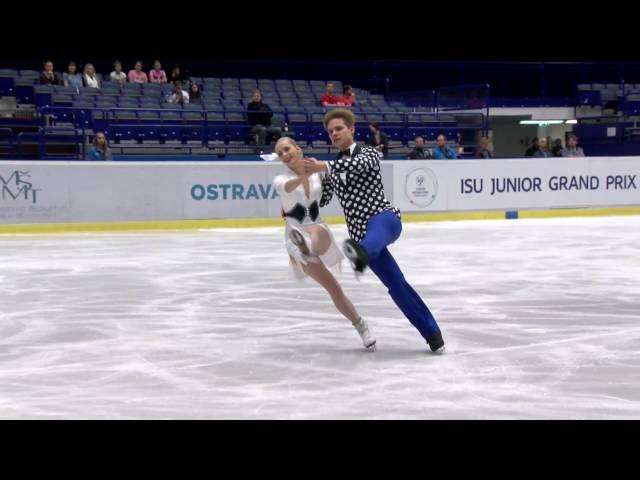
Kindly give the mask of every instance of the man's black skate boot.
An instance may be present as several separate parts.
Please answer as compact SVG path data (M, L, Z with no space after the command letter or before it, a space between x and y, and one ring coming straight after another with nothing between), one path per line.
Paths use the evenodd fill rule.
M437 330L435 333L426 338L426 340L430 348L433 353L444 353L445 348L445 344L440 330Z
M346 239L343 245L343 249L344 253L347 258L351 263L354 270L358 273L362 274L368 265L368 255L366 251L352 239Z

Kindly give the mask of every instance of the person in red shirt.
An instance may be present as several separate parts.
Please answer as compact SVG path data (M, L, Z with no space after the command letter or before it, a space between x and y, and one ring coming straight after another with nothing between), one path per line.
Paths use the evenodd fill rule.
M335 106L339 104L340 98L334 94L335 86L333 82L327 82L325 94L320 97L320 102L323 107L331 106Z
M344 96L340 97L339 102L343 105L349 107L351 107L355 101L355 96L353 92L353 88L349 85L345 85L343 88L343 95Z

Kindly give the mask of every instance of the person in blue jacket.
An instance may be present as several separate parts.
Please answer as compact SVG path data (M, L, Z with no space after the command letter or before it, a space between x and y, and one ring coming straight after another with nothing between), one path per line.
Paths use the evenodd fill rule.
M112 160L112 154L110 149L107 143L105 134L102 132L96 132L93 142L93 146L89 150L86 155L86 160L96 160L107 161Z
M446 145L446 135L440 134L437 138L437 145L432 151L432 159L454 159L458 158L456 151L450 147Z

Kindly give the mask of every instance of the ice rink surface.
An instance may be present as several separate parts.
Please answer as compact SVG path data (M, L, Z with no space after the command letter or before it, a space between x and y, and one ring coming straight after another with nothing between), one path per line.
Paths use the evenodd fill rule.
M67 418L418 419L469 419L640 418L640 217L607 217L405 224L401 239L390 248L411 284L423 296L442 328L447 346L446 355L434 356L370 271L358 282L346 263L338 276L347 294L370 324L379 344L376 352L365 352L355 331L335 310L326 293L310 280L297 284L288 271L282 228L192 231L188 232L0 236L0 418ZM346 238L345 226L333 226L337 240Z

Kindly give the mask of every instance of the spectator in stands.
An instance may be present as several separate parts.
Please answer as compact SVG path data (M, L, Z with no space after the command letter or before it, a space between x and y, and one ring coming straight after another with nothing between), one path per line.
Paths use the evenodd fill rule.
M107 143L105 134L102 132L96 132L93 142L93 146L89 150L86 155L86 160L98 160L107 161L112 160L112 154L110 149Z
M335 84L329 81L326 85L326 90L324 94L320 98L320 102L323 107L332 106L337 106L340 100L340 98L334 94Z
M121 62L116 60L113 65L114 70L110 74L110 80L113 82L118 82L122 85L126 84L127 78L126 74L122 70L122 66Z
M54 71L54 67L52 61L47 61L43 63L43 70L40 75L40 84L45 85L59 85L60 81L58 77Z
M539 149L539 138L535 136L532 140L531 147L528 148L525 152L525 157L533 157L535 152Z
M558 138L554 140L552 149L551 150L551 155L554 157L561 157L563 148L562 143L562 139Z
M148 78L146 74L143 70L143 66L142 62L138 61L134 64L134 69L130 70L128 74L128 79L130 83L148 83Z
M189 103L190 98L188 93L182 89L182 82L178 81L174 83L175 87L175 92L168 99L168 103L184 105Z
M412 151L408 154L408 159L431 159L431 153L425 146L425 142L423 136L415 136L415 145Z
M174 65L172 68L171 74L168 80L169 82L174 83L177 81L184 82L188 81L188 77L186 75L182 74L179 65Z
M63 82L64 86L69 86L78 89L83 86L82 77L77 71L77 65L73 60L68 63L67 71L63 73Z
M525 157L549 157L550 155L546 147L546 138L542 137L542 138L535 137L532 141L532 145L525 153Z
M493 157L493 147L487 137L480 137L479 145L475 152L475 158L480 158L489 159Z
M153 69L149 73L149 83L154 83L163 84L167 83L167 77L165 72L162 68L160 61L156 60L153 65Z
M578 141L578 137L572 133L568 138L567 147L562 150L561 155L563 157L584 157L585 155L583 149L577 145Z
M257 140L258 145L264 145L273 139L278 140L282 135L282 130L278 127L271 125L273 112L269 106L263 102L263 98L261 92L257 89L253 91L252 100L247 106L248 114L247 116L249 125L252 127L250 133L257 136Z
M355 95L353 92L353 88L349 85L345 85L343 88L343 95L338 102L342 105L347 107L351 107L355 101Z
M547 141L546 137L540 137L538 140L538 149L534 152L532 156L535 157L550 157L550 153L547 148Z
M446 136L443 134L439 134L436 140L437 146L432 151L432 159L454 159L458 158L456 151L450 147L446 145Z
M369 130L370 132L367 137L364 144L375 147L381 153L384 158L388 157L389 140L387 135L383 132L380 129L378 122L369 121Z
M202 104L202 97L201 92L199 87L196 83L192 83L189 89L189 103L194 104Z
M549 157L550 153L547 147L547 138L542 136L539 140L539 153L533 156L544 157Z
M82 78L84 87L100 88L100 83L95 71L93 64L87 63L84 68L84 73Z

